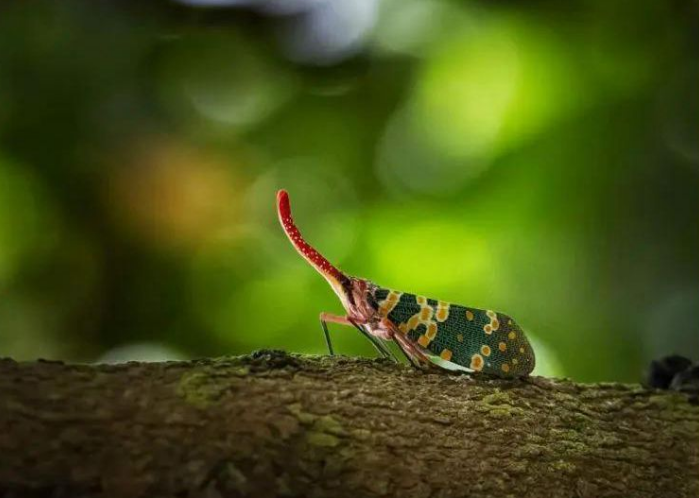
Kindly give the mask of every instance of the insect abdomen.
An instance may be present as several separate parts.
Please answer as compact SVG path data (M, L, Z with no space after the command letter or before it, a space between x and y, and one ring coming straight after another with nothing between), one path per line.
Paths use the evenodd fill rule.
M522 330L509 316L491 311L466 307L411 294L397 292L386 289L376 289L375 298L379 305L379 312L397 326L401 333L405 334L410 340L428 352L443 359L476 371L481 371L504 377L511 377L527 375L534 369L534 356L532 348Z

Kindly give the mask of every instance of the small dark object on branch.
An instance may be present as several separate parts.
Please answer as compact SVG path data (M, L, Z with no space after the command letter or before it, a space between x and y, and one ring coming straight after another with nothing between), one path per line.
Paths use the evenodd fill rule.
M669 389L675 375L685 370L691 366L692 362L688 358L678 355L670 355L657 360L652 361L646 377L646 385L653 388L665 389Z
M689 395L691 403L699 403L699 362L692 363L691 359L678 355L670 355L657 360L652 361L647 374L646 381L646 385L654 388L675 390Z
M688 394L690 397L690 402L697 405L699 402L699 361L683 371L675 375L670 386L670 389L682 392Z

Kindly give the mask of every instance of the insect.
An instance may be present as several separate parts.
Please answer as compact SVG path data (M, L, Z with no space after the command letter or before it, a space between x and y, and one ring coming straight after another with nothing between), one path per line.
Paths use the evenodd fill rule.
M340 300L346 312L344 317L324 312L319 315L329 353L334 354L326 323L336 323L355 327L370 341L382 356L398 361L384 341L395 341L410 363L419 368L431 368L442 363L437 358L454 366L504 377L519 377L529 375L535 366L535 354L522 329L507 315L492 311L463 306L381 287L368 280L347 275L337 268L305 241L293 220L288 193L281 189L277 195L278 216L284 231L295 248L328 282Z

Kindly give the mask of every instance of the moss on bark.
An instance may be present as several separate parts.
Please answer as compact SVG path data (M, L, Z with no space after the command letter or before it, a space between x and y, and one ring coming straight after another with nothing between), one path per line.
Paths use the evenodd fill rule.
M426 497L430 496L635 497L699 497L699 409L677 393L646 390L636 385L579 383L534 377L519 381L436 372L426 373L380 360L298 356L272 351L241 357L181 362L91 366L44 362L22 363L0 360L0 490L18 495L123 496L253 496Z

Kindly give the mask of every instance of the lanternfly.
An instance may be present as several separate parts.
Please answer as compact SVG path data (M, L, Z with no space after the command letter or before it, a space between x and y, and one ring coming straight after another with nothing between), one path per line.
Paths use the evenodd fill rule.
M381 287L367 280L349 276L339 270L304 240L293 220L287 191L280 190L277 195L278 216L285 232L296 249L329 283L339 298L346 312L345 317L323 312L319 316L330 354L333 350L327 327L328 322L354 326L368 339L384 357L396 359L384 341L394 341L414 366L425 368L441 363L436 358L455 366L505 377L527 376L533 370L535 363L534 352L522 329L508 316L497 312L459 305Z

